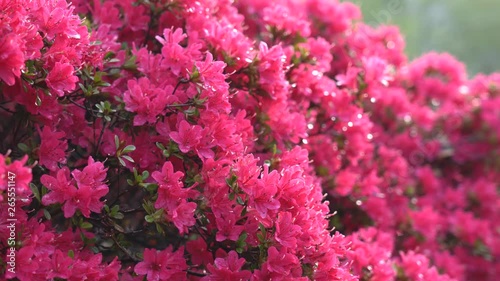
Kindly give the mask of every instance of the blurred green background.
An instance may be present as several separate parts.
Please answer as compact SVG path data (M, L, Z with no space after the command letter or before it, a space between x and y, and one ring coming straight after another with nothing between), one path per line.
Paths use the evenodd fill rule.
M371 25L388 24L394 24L399 26L406 40L407 55L412 59L432 50L439 52L447 52L453 55L466 64L469 76L479 73L490 73L500 70L500 0L411 0L349 0L360 5L363 12L364 21Z

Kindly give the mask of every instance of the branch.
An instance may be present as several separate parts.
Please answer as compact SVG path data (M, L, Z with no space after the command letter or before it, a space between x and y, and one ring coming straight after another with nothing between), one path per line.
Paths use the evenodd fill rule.
M185 271L187 272L187 274L199 277L204 277L207 275L203 273L194 272L189 270Z
M115 234L111 235L112 240L113 240L120 250L124 252L129 258L136 262L140 262L141 260L132 255L129 251L120 244L119 243L114 235Z

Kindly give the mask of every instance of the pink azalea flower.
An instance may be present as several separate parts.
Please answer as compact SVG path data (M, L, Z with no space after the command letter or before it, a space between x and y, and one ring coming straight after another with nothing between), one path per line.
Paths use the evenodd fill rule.
M74 196L77 190L73 182L69 178L69 169L66 167L58 170L55 177L48 175L42 175L41 180L40 178L41 183L51 191L47 194L42 197L42 203L47 206L52 204L59 203L63 204L73 196Z
M42 176L41 181L48 189L52 191L42 198L42 202L46 205L57 203L65 204L62 207L65 217L69 218L73 216L77 209L80 210L85 217L90 217L90 211L100 213L101 209L104 204L100 199L108 193L108 186L103 183L106 176L106 170L101 162L95 162L92 157L89 157L88 164L82 171L75 169L72 174L78 187L78 190L73 183L68 180L69 172L67 168L60 169L57 173L57 179L51 176L46 175Z
M209 90L215 92L222 92L227 91L227 84L225 81L225 75L222 73L226 65L224 62L215 60L213 59L213 55L208 51L204 61L196 61L194 66L196 66L200 76L200 80L204 83Z
M37 251L32 247L23 247L16 252L16 265L14 274L9 271L5 272L5 278L10 279L16 277L22 281L27 281L32 280L33 275L39 267L39 264L35 260L33 255Z
M103 182L106 178L107 167L105 169L103 163L94 161L94 159L90 156L88 159L88 163L86 167L81 171L77 169L73 170L72 174L79 187L86 186L90 187L95 190L100 189L108 189L107 185Z
M274 272L282 275L287 276L293 268L299 266L299 261L297 257L293 254L289 254L286 247L282 247L280 251L279 251L273 246L268 249L268 259L265 265L270 272Z
M55 171L58 167L58 163L62 164L66 164L66 151L68 148L67 140L63 138L67 135L63 132L54 131L48 126L44 126L43 130L38 129L40 136L41 140L41 144L38 150L38 155L40 164L45 166L48 170Z
M410 218L411 218L414 229L419 232L430 241L434 240L437 234L442 227L442 220L440 215L430 206L426 206L420 210L416 211L411 210L409 213Z
M230 251L227 258L216 258L213 266L212 264L207 264L207 269L211 273L200 280L205 281L217 281L221 280L234 281L248 280L251 276L251 272L247 270L241 270L241 268L245 263L245 258L238 258L238 254L234 251Z
M179 128L177 132L176 131L170 132L170 138L178 144L181 152L186 153L192 149L199 144L201 137L202 128L200 126L196 125L191 126L187 121L183 120L179 124Z
M277 187L279 180L279 175L276 170L269 173L269 167L265 165L261 181L257 182L260 183L252 186L255 187L251 190L250 203L256 210L262 218L265 218L269 210L275 210L279 209L280 205L280 201L276 198L277 192Z
M22 51L19 47L20 45L20 41L18 37L14 33L4 34L0 33L0 80L3 80L6 84L10 86L14 85L16 77L20 77L21 70L24 66L24 55Z
M125 21L125 25L133 31L137 31L141 30L143 31L147 31L150 18L146 7L141 5L142 6L137 6L132 4L132 2L124 2L120 4L124 11Z
M52 254L52 258L50 266L51 270L47 276L47 278L63 278L67 279L71 274L73 262L73 259L66 254L59 250L56 250L54 254Z
M5 162L6 159L5 159L4 155L0 154L0 190L3 190L7 188L8 177L5 175L8 175L7 170L7 165Z
M410 251L407 253L400 252L401 257L401 261L400 265L404 271L405 275L414 280L425 280L426 271L429 270L429 261L424 255L418 254L413 251Z
M172 29L165 29L163 32L163 38L157 35L156 38L163 46L161 51L164 58L162 65L171 69L172 72L176 75L180 75L182 71L188 68L188 65L192 60L188 53L184 48L179 45L181 41L188 37L183 32L181 28L177 28L174 32Z
M187 268L186 262L183 256L184 248L182 247L174 253L170 247L162 251L159 251L155 249L144 249L144 260L135 265L134 272L140 275L146 275L148 281L173 280L187 280L185 271Z
M0 133L4 138L0 148L11 156L0 155L0 246L16 235L16 274L6 271L5 259L2 268L8 278L32 281L55 279L111 281L168 280L346 280L386 281L396 279L444 281L497 280L498 218L500 74L480 75L469 81L465 67L448 54L429 53L408 64L404 51L404 39L396 27L372 27L360 21L361 11L355 4L337 0L277 1L255 0L164 1L70 0L0 0ZM136 149L128 155L135 160L122 167L110 158L103 163L93 160L116 157L115 135L121 142L134 144ZM162 211L164 221L156 225L145 222L142 206ZM110 122L97 111L99 102L111 103ZM42 206L32 201L31 182L43 193ZM89 232L78 226L83 215L95 225ZM145 246L169 249L145 249L141 263L132 261ZM92 135L101 142L99 152L92 149ZM153 173L141 181L135 171ZM11 232L11 216L16 218L16 232ZM20 141L29 147L28 155L20 156L24 148ZM98 216L107 201L110 211ZM117 239L113 247L106 247L111 237ZM332 225L348 235L332 232ZM135 230L145 237L134 238ZM11 186L15 180L14 197Z
M32 180L32 169L25 166L28 159L28 155L23 156L20 160L16 160L8 165L6 165L4 156L0 154L0 172L3 174L0 174L0 189L6 189L9 179L9 175L15 175L14 179L16 186L16 196L21 197L31 195L31 189L29 188L29 184Z
M227 240L237 241L240 235L244 228L244 227L240 225L236 225L237 221L237 216L233 210L224 213L219 216L221 217L216 217L216 222L218 230L216 234L216 240L220 242Z
M90 212L100 213L104 203L99 199L103 197L108 193L108 188L94 189L89 186L85 185L83 186L79 187L74 196L68 199L63 207L65 217L72 217L77 209L81 211L83 216L90 217Z
M46 82L49 88L55 92L59 96L63 96L65 92L71 91L75 89L78 78L74 74L74 70L72 65L66 62L56 62L54 66L50 71L46 79Z
M118 257L115 257L112 262L105 266L101 265L100 264L101 269L100 280L103 281L119 280L119 276L118 274L121 269L121 265L119 259L118 261Z
M188 227L193 226L196 222L194 215L195 211L197 207L197 204L193 202L188 202L184 201L179 204L174 210L168 212L167 217L170 221L171 220L178 229L181 234L188 232Z
M134 118L134 125L138 126L150 123L154 124L158 115L160 115L164 110L166 105L176 101L176 97L166 94L173 92L173 87L169 86L167 88L163 89L152 86L150 81L147 77L142 77L138 80L132 79L127 82L128 89L124 94L125 109L126 109L132 112L136 112L137 114Z
M152 173L152 177L157 181L160 187L160 188L164 188L168 189L173 188L173 189L178 188L182 188L183 184L181 180L184 176L184 173L177 171L174 172L174 168L172 164L172 163L167 161L163 164L161 172L160 171L156 171Z
M177 172L169 174L174 177L168 180L171 180L171 184L165 184L165 178L159 178L165 176L170 175L166 173L166 174L159 176L158 173L160 172L154 172L153 177L157 180L159 184L158 193L158 198L155 204L155 208L159 209L161 208L165 208L170 211L175 210L180 203L182 201L187 199L189 194L189 190L182 187L183 185L179 179L183 176L182 172ZM165 172L165 167L171 166L171 162L166 162L164 165L163 172ZM173 178L177 176L177 179Z
M299 225L294 225L294 221L290 212L280 212L277 219L276 224L275 240L285 247L292 248L290 249L295 249L297 242L297 238L300 234L301 229Z
M304 37L310 37L310 22L303 18L303 16L301 12L295 10L291 11L288 7L278 4L270 7L264 8L263 13L263 21L268 25L270 25L278 29L278 31L284 31L286 35L292 35L299 34Z
M191 256L191 261L196 265L206 265L210 263L213 263L214 260L211 253L208 250L208 248L206 243L200 236L200 238L186 242L186 249Z
M335 178L335 192L342 196L348 196L351 192L357 180L357 175L349 170L343 170L338 172Z

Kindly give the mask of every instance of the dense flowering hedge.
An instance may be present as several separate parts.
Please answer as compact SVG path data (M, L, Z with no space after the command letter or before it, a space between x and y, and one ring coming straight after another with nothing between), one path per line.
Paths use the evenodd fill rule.
M463 65L449 55L431 53L409 63L404 54L404 41L395 26L373 28L363 24L358 6L334 0L284 1L244 0L72 0L0 0L0 202L0 271L8 278L23 280L243 280L496 280L500 273L500 73L468 79Z

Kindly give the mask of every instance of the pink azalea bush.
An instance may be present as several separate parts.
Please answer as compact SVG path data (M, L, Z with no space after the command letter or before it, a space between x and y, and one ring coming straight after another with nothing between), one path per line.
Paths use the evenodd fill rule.
M430 53L410 63L404 54L404 41L397 28L389 26L374 28L363 24L358 6L334 0L287 1L229 0L70 0L0 0L0 202L0 272L7 278L22 280L293 280L496 280L500 273L500 73L468 79L463 65L448 54ZM15 197L16 240L10 240L9 202ZM8 263L11 246L16 250L15 271ZM15 192L7 188L15 181Z

